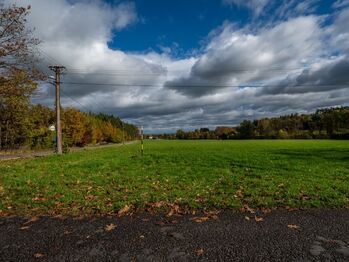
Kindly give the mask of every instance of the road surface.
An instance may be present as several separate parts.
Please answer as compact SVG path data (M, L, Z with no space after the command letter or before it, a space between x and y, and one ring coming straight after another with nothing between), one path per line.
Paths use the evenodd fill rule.
M167 217L159 214L152 215L146 213L118 218L119 217L62 218L42 217L37 220L20 217L10 217L0 218L0 261L7 261L349 261L349 209L313 209L312 210L296 211L277 210L265 215L259 214L256 221L255 214L225 211L205 221L205 215L187 215Z

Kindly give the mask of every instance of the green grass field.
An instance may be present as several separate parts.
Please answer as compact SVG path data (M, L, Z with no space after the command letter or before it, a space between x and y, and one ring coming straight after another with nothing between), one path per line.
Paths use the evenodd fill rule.
M349 141L281 140L262 140L260 141L145 141L145 155L140 157L140 143L116 147L82 151L60 156L52 156L34 159L6 161L0 162L0 207L2 213L23 214L50 214L54 213L71 214L112 213L127 205L142 209L155 202L175 203L188 208L238 208L246 204L251 207L347 207L349 202Z

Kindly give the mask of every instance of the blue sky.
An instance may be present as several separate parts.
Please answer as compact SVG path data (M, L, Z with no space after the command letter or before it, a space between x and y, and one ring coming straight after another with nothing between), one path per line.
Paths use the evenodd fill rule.
M202 47L202 42L206 39L210 32L220 26L225 22L230 22L235 23L239 27L243 27L250 24L262 23L267 23L273 16L273 12L282 5L282 1L276 0L257 17L251 9L241 6L228 4L218 0L178 0L174 1L154 0L136 0L134 2L140 20L135 24L122 31L114 31L115 37L109 44L110 48L133 52L147 52L151 50L159 52L163 51L165 47L170 47L173 51L173 56L182 56L189 55ZM322 15L331 15L335 10L332 6L333 2L328 0L321 1L313 1L311 14ZM106 1L111 5L116 1Z
M140 22L120 32L115 32L115 40L108 45L112 48L121 49L126 51L141 52L152 50L161 52L164 47L177 48L178 55L183 55L201 47L201 42L205 40L209 32L221 25L225 20L229 21L233 21L243 25L250 19L250 13L247 9L234 6L228 8L219 1L205 0L196 0L188 1L182 0L172 1L154 0L150 1L142 0L137 0L135 4L140 17Z
M6 4L31 5L31 13L28 19L28 26L35 29L35 34L42 42L39 49L41 68L46 69L52 63L65 65L67 69L62 81L62 89L66 96L62 98L63 106L73 106L85 111L102 112L117 115L139 126L143 125L147 133L173 132L180 128L187 130L203 127L232 126L239 124L242 120L277 116L294 113L310 113L319 108L349 105L349 0L175 0L120 0L116 1L94 0L4 0ZM40 88L42 95L35 102L54 106L54 93L50 86L43 84Z

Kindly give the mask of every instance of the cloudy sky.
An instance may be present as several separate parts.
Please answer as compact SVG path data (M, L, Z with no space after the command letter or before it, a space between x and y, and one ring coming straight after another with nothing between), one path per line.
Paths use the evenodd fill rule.
M42 60L39 67L44 68L51 64L61 64L68 67L62 81L62 105L77 107L84 111L103 112L118 115L132 123L144 126L147 132L170 132L180 128L188 130L200 127L214 127L218 125L237 125L241 120L275 116L283 114L312 112L322 107L349 105L349 0L189 0L137 0L133 1L71 0L3 0L8 4L31 5L32 9L28 22L42 42L38 50ZM35 101L53 106L53 86L43 84Z

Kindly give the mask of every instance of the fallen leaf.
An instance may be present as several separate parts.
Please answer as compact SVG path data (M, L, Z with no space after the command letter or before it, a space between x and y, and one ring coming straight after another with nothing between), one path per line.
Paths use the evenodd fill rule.
M189 220L193 221L197 223L200 223L205 222L209 220L209 217L194 217Z
M105 229L106 231L110 231L114 230L117 226L112 223L108 225L106 225Z
M34 222L38 220L40 218L36 217L32 217L32 218L23 224L23 225L27 225L31 223L32 222Z
M264 220L264 218L263 217L259 217L255 216L255 220L256 222L260 222Z
M149 205L152 207L155 208L159 208L165 205L165 202L163 201L158 201L160 202L155 202Z
M118 215L119 217L122 216L126 215L131 209L132 205L125 205L123 208L118 211Z
M236 198L243 198L244 197L243 193L243 189L238 189L240 190L237 190L234 196Z
M154 223L159 226L163 226L166 224L162 221L158 221Z
M86 197L85 195L85 200L92 200L96 198L96 196L92 195L87 195Z
M169 217L170 217L174 214L174 210L172 208L166 216Z
M29 226L23 226L19 229L24 230L26 230L30 228Z
M296 208L286 207L286 210L290 212L297 211L300 209L298 208Z
M197 257L198 256L202 256L204 254L204 250L201 248L202 249L197 249L196 252Z
M40 253L36 253L35 252L34 257L39 258L44 257L44 254Z
M262 208L261 211L265 214L272 212L273 211L269 208Z
M251 219L247 216L245 216L245 219L249 221Z
M54 216L54 218L61 220L65 220L67 218L65 217L64 216L59 214L59 215Z
M47 199L42 197L36 197L31 199L34 201L39 202L43 202L47 201Z
M140 238L143 239L146 237L144 235L140 235Z
M214 211L203 211L203 212L205 215L215 219L219 217L217 215L221 212L217 210Z
M255 210L251 208L247 205L245 205L239 210L242 212L248 212L254 214L255 212Z
M175 204L174 204L170 206L172 207L171 208L170 212L165 216L170 217L174 215L174 214L178 214L179 212L179 206Z
M293 229L298 229L301 227L299 226L294 224L291 224L287 225L288 228Z

